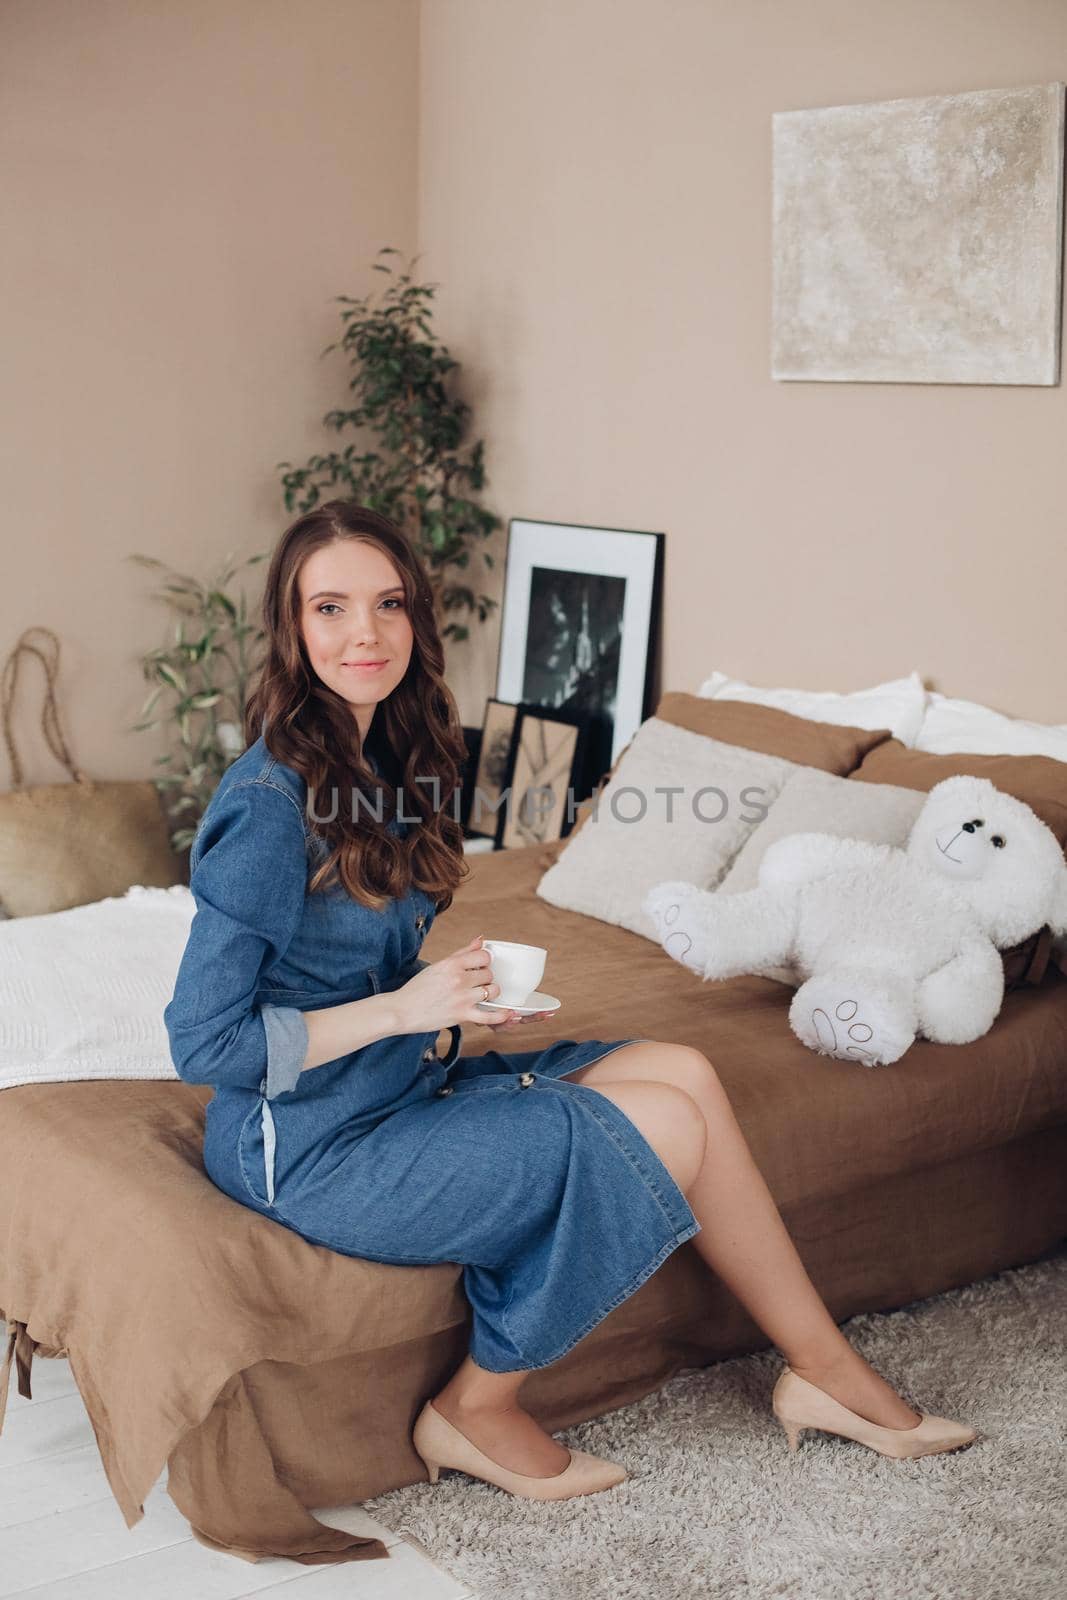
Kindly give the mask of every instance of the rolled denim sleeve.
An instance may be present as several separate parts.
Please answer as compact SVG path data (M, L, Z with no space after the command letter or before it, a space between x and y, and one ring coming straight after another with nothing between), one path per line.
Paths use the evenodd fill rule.
M308 1049L309 1037L307 1026L302 1012L295 1008L262 1003L260 1009L266 1040L265 1096L269 1100L294 1088L299 1080Z
M177 1075L188 1082L264 1090L268 1099L295 1086L307 1053L308 1031L302 1013L296 1008L254 1003L262 973L285 954L303 913L307 871L303 824L295 800L269 785L246 781L211 801L193 847L190 889L196 907L172 997L163 1014Z

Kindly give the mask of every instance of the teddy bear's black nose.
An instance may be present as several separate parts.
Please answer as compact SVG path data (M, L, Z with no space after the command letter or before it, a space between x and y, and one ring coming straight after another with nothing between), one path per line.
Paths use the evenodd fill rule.
M962 825L963 831L973 834L975 830L982 827L984 823L982 819L974 819L974 821L966 822Z

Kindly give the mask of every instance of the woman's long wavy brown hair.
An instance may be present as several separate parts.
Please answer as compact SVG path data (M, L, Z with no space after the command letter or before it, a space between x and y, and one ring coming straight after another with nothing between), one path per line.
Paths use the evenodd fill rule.
M308 826L329 845L329 855L314 871L307 887L312 894L339 881L352 898L378 911L416 886L434 897L438 910L446 909L458 884L468 873L455 803L466 747L457 705L443 678L444 655L425 566L404 533L383 515L349 501L331 500L302 515L280 536L267 572L262 611L267 648L263 668L244 710L245 746L262 736L271 755L300 774L308 785ZM368 739L383 771L379 777L366 761L353 708L313 672L301 635L299 573L311 552L344 538L373 544L391 560L401 580L414 635L411 659L403 679L377 707ZM387 828L397 809L397 777L401 780L404 818L420 817L401 839ZM353 787L368 795L368 804L352 803Z

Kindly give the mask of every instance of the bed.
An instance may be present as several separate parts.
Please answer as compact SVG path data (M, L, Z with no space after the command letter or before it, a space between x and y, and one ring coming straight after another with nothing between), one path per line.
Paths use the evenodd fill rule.
M320 1522L306 1508L349 1504L425 1477L409 1435L419 1408L465 1354L469 1319L458 1266L394 1267L339 1256L232 1202L208 1181L199 1156L208 1089L177 1082L106 1081L11 1087L0 1100L0 1303L8 1323L7 1366L28 1395L34 1358L66 1353L89 1414L114 1496L131 1528L166 1463L169 1492L202 1543L253 1560L276 1554L307 1564L385 1557L384 1546ZM1067 1223L1067 980L1055 965L1009 994L993 1031L965 1048L917 1043L894 1068L874 1071L810 1053L786 1026L790 990L763 977L706 986L636 933L546 903L534 889L563 846L557 843L472 857L472 873L422 952L432 961L482 932L547 945L550 986L565 1002L558 1016L512 1037L522 1049L560 1038L650 1037L699 1045L714 1063L806 1265L836 1318L896 1306L1039 1257L1059 1244ZM765 1337L687 1243L558 1364L531 1374L523 1401L552 1431L624 1406L654 1390L681 1369L768 1347ZM493 1035L467 1030L465 1053L492 1048Z

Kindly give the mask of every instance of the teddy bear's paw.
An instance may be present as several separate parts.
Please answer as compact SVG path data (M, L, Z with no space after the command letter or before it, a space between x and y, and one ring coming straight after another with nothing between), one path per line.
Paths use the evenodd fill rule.
M985 986L962 983L951 971L939 970L922 980L918 989L919 1032L932 1042L950 1044L969 1043L987 1033L999 1011L1003 991L1000 972L996 971Z
M707 941L701 929L697 903L705 892L690 883L664 882L650 890L643 901L642 909L654 924L656 937L667 955L703 977L707 956Z
M859 1060L869 1065L877 1064L877 1044L871 1049L873 1030L859 1015L859 1002L849 998L841 1001L834 1007L832 1015L819 1005L811 1011L811 1023L822 1053Z
M895 1062L914 1040L915 1035L905 1010L888 994L865 993L862 987L845 984L838 978L826 976L811 979L796 992L790 1010L790 1023L800 1041L818 1053L873 1066Z

